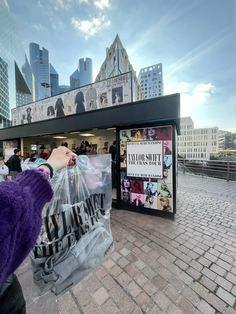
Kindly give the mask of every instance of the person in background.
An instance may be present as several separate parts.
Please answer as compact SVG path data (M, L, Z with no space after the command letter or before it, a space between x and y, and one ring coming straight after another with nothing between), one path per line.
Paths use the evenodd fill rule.
M33 247L39 234L41 226L41 211L46 202L50 201L53 195L52 189L48 179L53 176L54 171L59 170L67 166L75 163L76 157L70 150L65 147L60 147L53 150L47 162L34 169L27 170L18 175L14 181L7 182L0 182L0 251L0 313L4 314L8 313L21 314L25 313L26 309L25 302L20 284L17 278L13 273L20 265Z
M6 166L4 162L3 157L0 157L0 182L5 180L5 175L6 177L9 173L9 170L7 166Z
M36 153L32 153L30 157L29 162L35 162L37 158Z
M14 179L15 179L18 174L18 173L22 172L21 163L21 157L20 159L21 152L18 148L14 150L14 155L11 156L6 163L6 164L9 169L9 174L13 180Z
M40 149L39 157L46 160L48 157L48 155L45 150L46 149L44 145L42 145L41 144Z
M115 161L116 157L116 141L113 141L113 142L109 149L109 153L111 154L112 160L113 161Z
M68 148L68 143L66 142L64 142L60 145L63 146L64 146Z

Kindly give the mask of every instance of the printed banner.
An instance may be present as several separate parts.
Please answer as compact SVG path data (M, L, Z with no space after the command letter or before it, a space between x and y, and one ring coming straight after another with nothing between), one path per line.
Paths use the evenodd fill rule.
M132 101L132 90L131 86L132 82L132 74L130 72L117 76L92 84L55 96L51 97L26 105L12 109L12 125L14 126L24 124L71 115L118 105L128 103Z
M120 174L121 178L121 199L124 204L168 212L173 212L173 184L172 165L173 161L172 148L172 126L161 126L157 127L151 127L120 130L120 166L121 170Z
M133 142L127 142L127 177L139 177L143 178L147 177L152 178L163 178L163 158L162 154L163 150L163 145L162 141L135 141Z

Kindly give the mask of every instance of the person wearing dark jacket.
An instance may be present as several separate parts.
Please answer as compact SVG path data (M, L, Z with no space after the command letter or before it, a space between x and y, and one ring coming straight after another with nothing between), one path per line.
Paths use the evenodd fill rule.
M41 211L46 202L50 201L53 195L53 192L48 179L53 176L53 172L74 163L76 155L66 148L61 146L53 151L47 162L34 169L27 170L18 175L14 181L8 181L0 182L0 277L0 313L4 314L8 313L21 314L25 313L26 309L25 302L20 284L13 272L18 268L35 244L41 228Z
M9 169L9 175L13 178L15 178L16 177L18 173L22 172L21 164L21 160L19 156L20 156L21 152L20 149L15 149L14 151L14 155L11 156L6 163Z

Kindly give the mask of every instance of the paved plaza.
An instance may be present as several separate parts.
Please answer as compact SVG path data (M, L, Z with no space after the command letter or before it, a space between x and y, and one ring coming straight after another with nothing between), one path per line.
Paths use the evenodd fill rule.
M135 314L148 313L152 314L161 313L175 314L186 313L198 313L211 314L215 313L236 314L236 182L228 182L220 180L180 174L178 178L177 213L174 220L140 214L123 210L113 210L111 219L115 250L109 258L86 278L59 297L49 292L37 298L37 291L32 282L32 275L28 259L18 270L19 279L22 284L27 304L27 313L48 314L64 313L72 314L79 313L90 314L105 313L109 314L118 313L130 313Z

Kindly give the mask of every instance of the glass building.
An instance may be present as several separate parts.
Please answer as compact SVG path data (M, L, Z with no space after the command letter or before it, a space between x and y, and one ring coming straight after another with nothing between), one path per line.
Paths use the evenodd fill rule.
M53 96L59 94L59 76L54 67L50 64L50 78L51 92L51 96Z
M92 75L92 59L90 58L85 58L87 59L81 58L79 61L78 69L76 69L70 77L70 89L74 89L85 85L91 84L93 80Z
M49 59L49 55L48 50L44 48L40 49L40 46L36 43L30 43L29 49L30 57L30 64L35 80L35 96L36 100L38 100L46 98L50 96L51 96L50 83L50 74Z
M0 128L9 125L10 115L10 109L30 102L34 101L33 87L30 82L33 82L33 77L31 69L18 35L14 20L11 15L7 2L3 0L0 3L0 60L1 66L0 77L1 84L0 91Z

